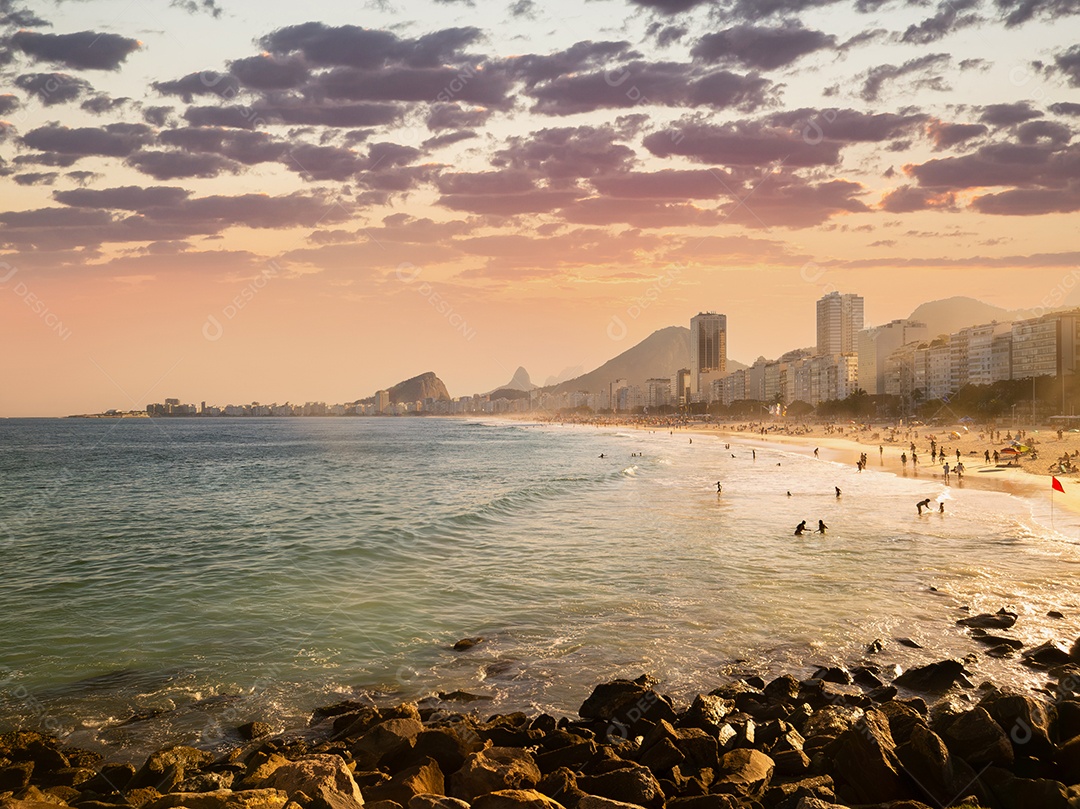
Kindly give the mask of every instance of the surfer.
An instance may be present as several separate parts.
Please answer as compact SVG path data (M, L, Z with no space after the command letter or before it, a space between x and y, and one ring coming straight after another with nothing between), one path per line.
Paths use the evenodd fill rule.
M795 528L794 535L797 536L802 536L806 528L806 521L804 520Z

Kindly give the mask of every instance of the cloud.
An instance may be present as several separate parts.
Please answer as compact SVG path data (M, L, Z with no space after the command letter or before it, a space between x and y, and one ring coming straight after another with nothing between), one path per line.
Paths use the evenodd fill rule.
M949 86L942 73L952 60L948 53L938 53L916 57L900 65L883 64L872 68L864 74L864 81L860 96L867 102L877 101L885 85L903 77L913 75L918 76L913 86L919 89L948 90Z
M492 164L501 168L507 167L518 170L528 170L559 184L580 179L629 169L635 158L634 150L615 141L626 135L612 125L549 128L509 139L508 145L494 154Z
M21 139L26 146L44 152L51 152L76 158L84 156L95 155L120 157L129 155L141 146L153 141L153 132L148 126L141 124L115 123L96 128L92 127L70 128L54 122L27 132Z
M988 127L981 124L971 124L949 123L934 119L927 124L927 133L934 142L934 150L939 151L948 149L977 137L982 137L989 133Z
M1068 79L1069 84L1074 87L1080 87L1080 45L1076 45L1068 50L1055 56L1055 64L1058 71L1064 74Z
M124 186L105 189L90 189L84 188L53 192L53 198L62 204L74 207L114 210L141 211L158 207L174 207L186 201L192 194L189 190L176 186Z
M48 185L53 185L59 175L58 172L36 172L34 173L15 174L12 178L17 184L25 186Z
M219 126L252 129L268 124L281 124L353 128L391 124L401 117L402 111L400 105L383 103L337 104L311 101L303 99L289 99L275 104L260 103L249 106L212 107L208 106L189 107L184 114L185 120L196 126Z
M104 95L98 95L84 101L80 104L80 108L95 115L101 115L111 112L131 103L132 99L126 97L114 98Z
M567 75L602 68L617 60L640 58L641 54L634 50L628 41L600 41L582 40L565 49L548 54L530 54L509 58L508 64L514 76L524 81L529 87Z
M623 199L716 199L730 195L730 188L738 183L725 170L715 168L682 170L667 169L651 172L628 172L616 175L599 177L593 180L593 185L603 197L616 200Z
M84 79L63 73L33 73L18 76L15 80L15 85L37 99L45 106L51 106L72 101L82 97L94 90L91 84Z
M746 25L736 26L703 36L691 50L692 56L705 62L712 63L736 64L748 68L767 70L788 66L804 56L819 50L836 47L836 37L816 30L804 28L800 23L788 23L773 27Z
M882 199L881 208L889 213L903 213L927 210L951 210L956 208L955 195L950 192L940 192L908 185L904 185L887 193Z
M149 106L143 108L143 119L148 123L160 128L165 126L168 120L169 115L173 113L173 108L169 106Z
M812 142L822 140L835 141L843 143L866 142L878 143L912 135L927 119L926 115L919 113L904 114L888 113L867 113L848 108L823 110L808 108L802 108L771 114L766 119L767 124L777 127L787 127L798 133L803 139Z
M428 128L434 131L445 129L464 129L482 126L492 114L493 110L483 107L467 107L457 103L437 103L430 106L426 122Z
M1000 215L1027 216L1057 213L1070 213L1080 210L1080 182L1074 182L1066 188L1016 188L998 193L979 196L972 202L972 207L981 213Z
M603 226L624 223L636 228L644 229L699 226L704 227L715 225L722 221L722 215L716 210L702 208L685 201L674 202L652 199L612 199L601 197L579 200L559 210L559 214L565 221L578 224Z
M947 0L939 4L936 14L917 24L911 24L901 37L901 41L905 43L924 45L937 41L952 33L984 21L977 13L962 13L977 8L982 0Z
M764 123L747 121L730 124L714 124L690 118L668 129L652 133L644 138L643 145L657 157L684 156L699 162L717 165L762 167L775 163L793 167L833 166L839 163L840 144L833 140L804 138L801 133L782 127L773 127Z
M437 177L436 183L441 195L437 203L450 209L472 213L505 216L552 211L572 201L582 193L574 189L555 189L539 186L530 171L510 169L506 171L445 173Z
M66 34L46 34L28 31L19 31L11 37L12 44L33 60L53 63L76 69L116 70L127 59L128 55L140 48L142 44L137 40L110 33L99 33L88 31Z
M18 109L21 105L21 102L18 97L12 94L0 94L0 115L6 115L11 113Z
M1017 129L1017 138L1020 144L1029 145L1044 143L1054 147L1059 147L1068 144L1072 138L1072 130L1063 124L1057 122L1045 120L1033 120L1020 125Z
M304 91L319 98L355 101L404 101L425 102L453 100L482 105L505 106L512 83L510 75L498 65L482 66L462 68L438 66L434 67L388 66L377 70L337 67L314 77Z
M999 9L1006 13L1005 22L1008 27L1017 26L1037 17L1042 17L1054 20L1062 19L1080 12L1075 0L996 0L996 4Z
M1033 108L1030 102L1026 101L992 104L981 107L980 121L993 126L1002 127L1010 126L1021 122L1040 117L1041 113Z
M266 133L224 128L208 127L184 127L162 131L158 139L161 144L176 147L191 152L214 153L246 165L252 165L264 162L280 161L290 148L288 143L278 140Z
M210 70L187 74L179 79L151 82L151 87L160 94L180 96L185 103L192 103L195 96L212 95L228 99L234 98L241 90L239 79L234 76Z
M1076 116L1080 116L1080 103L1066 102L1060 102L1049 105L1049 110L1054 113L1059 115Z
M181 9L191 14L195 14L204 12L215 18L219 18L222 13L222 9L215 0L170 0L170 6Z
M143 150L132 153L126 160L127 164L141 172L161 181L185 178L213 178L224 172L239 173L241 164L215 154L198 153L194 154L182 151Z
M229 71L242 85L259 90L277 90L294 89L302 86L310 75L307 65L300 58L276 58L267 53L235 60L229 63Z

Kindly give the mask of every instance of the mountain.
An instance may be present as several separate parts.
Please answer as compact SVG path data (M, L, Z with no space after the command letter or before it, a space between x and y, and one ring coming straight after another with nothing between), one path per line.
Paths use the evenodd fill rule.
M427 372L401 382L388 389L391 403L422 401L428 398L439 400L451 400L449 394L443 382L438 378L434 372ZM376 398L370 397L359 402L361 403L373 403Z
M641 342L590 372L554 386L554 392L573 391L600 392L616 379L626 379L629 385L644 386L648 378L669 377L682 368L688 368L690 363L690 329L682 326L672 326L656 331ZM728 370L733 371L748 367L735 361L728 360Z
M585 369L582 365L565 367L559 374L549 376L544 383L544 387L551 387L584 374Z
M529 375L524 367L518 367L511 380L507 383L495 389L497 391L518 391L527 392L536 389L538 386L532 383Z
M1008 310L966 296L957 296L950 298L923 303L912 312L910 319L926 323L930 337L956 332L966 327L994 322L1005 322L1032 317L1032 313L1026 310Z

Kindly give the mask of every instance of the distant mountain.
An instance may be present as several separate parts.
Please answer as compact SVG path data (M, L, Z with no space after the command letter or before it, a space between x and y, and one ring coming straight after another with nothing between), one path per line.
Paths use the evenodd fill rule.
M527 392L536 389L538 386L532 383L529 375L524 367L518 367L511 380L506 384L501 386L491 393L498 391L516 391Z
M958 296L929 302L920 305L910 314L910 319L926 323L930 337L955 332L967 327L989 323L995 321L1002 323L1032 317L1032 313L1026 310L1009 310L965 296Z
M544 383L544 387L551 387L579 376L583 374L585 370L583 366L579 365L564 368L559 374L549 376Z
M440 400L450 400L450 396L443 382L438 378L434 372L427 372L399 383L388 389L391 403L404 403L420 401L429 398ZM372 403L376 400L374 396L361 401L361 403Z
M690 329L682 326L672 326L658 330L641 342L590 372L556 385L554 389L555 393L580 391L597 392L604 390L615 379L626 379L628 384L643 386L648 378L669 377L682 368L688 368L690 363ZM728 370L733 371L748 367L740 363L728 360Z

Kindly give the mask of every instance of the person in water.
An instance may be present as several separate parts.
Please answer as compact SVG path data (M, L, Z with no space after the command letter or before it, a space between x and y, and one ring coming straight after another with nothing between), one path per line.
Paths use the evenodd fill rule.
M789 489L786 494L787 494L787 497L791 497L792 495Z
M819 457L819 450L820 449L816 448L814 450L814 455L815 457Z
M794 535L797 536L802 536L806 528L806 521L804 520L795 528Z
M916 504L919 516L921 516L923 508L929 508L931 502L930 498L926 498Z
M944 501L940 501L939 504L939 513L944 514L945 512Z
M828 527L823 521L819 519L818 528L816 532L823 535L827 533L827 529Z
M721 484L718 480L716 484L717 490L717 492L719 495L722 491L722 486Z
M834 487L835 489L835 494L836 498L840 498L841 496L841 489L838 487Z

